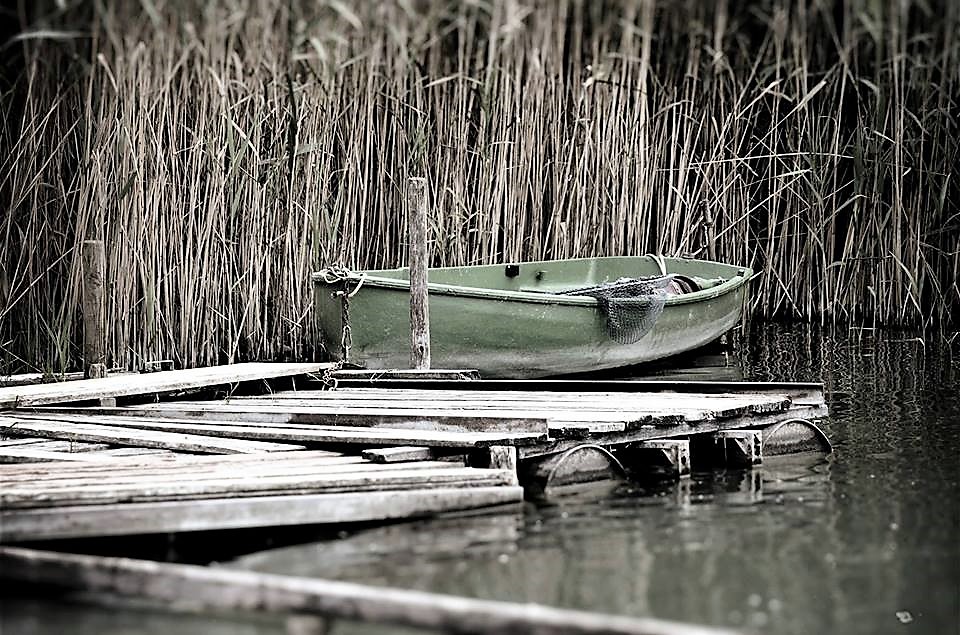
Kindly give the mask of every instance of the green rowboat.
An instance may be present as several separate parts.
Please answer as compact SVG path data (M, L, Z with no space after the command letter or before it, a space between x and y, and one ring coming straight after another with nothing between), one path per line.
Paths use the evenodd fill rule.
M742 316L752 270L721 263L691 259L645 256L593 258L430 269L428 283L432 365L437 368L470 368L479 370L484 377L537 377L623 367L675 355L707 344L735 326ZM314 274L316 315L326 348L334 359L348 361L373 370L410 367L409 296L408 268L357 272L329 269ZM612 314L602 299L580 294L584 288L614 288L626 280L655 280L657 302L641 302L646 327L633 338L611 330Z

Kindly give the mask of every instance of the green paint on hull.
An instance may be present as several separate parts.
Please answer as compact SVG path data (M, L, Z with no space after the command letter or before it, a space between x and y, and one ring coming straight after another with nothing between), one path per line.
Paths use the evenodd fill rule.
M596 258L520 263L511 271L504 265L495 265L430 269L429 276L431 345L434 368L477 368L484 377L532 377L615 368L667 357L707 344L735 326L742 315L751 270L703 260L643 257ZM314 274L316 318L327 348L336 360L341 355L342 307L340 298L333 295L337 290L357 291L349 301L349 319L352 337L350 361L372 369L407 368L410 362L408 269L353 272L345 281L326 283L320 274ZM671 273L704 279L709 287L693 293L671 296L652 330L634 344L619 344L608 337L604 317L593 298L556 295L557 291L610 282L622 277L639 277L661 274L659 262Z

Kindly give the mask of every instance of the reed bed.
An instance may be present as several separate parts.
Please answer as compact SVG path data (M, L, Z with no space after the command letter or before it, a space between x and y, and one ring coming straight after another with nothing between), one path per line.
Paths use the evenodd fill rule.
M907 325L941 329L957 322L960 272L958 190L960 65L959 4L900 0L614 1L540 0L344 2L103 0L76 6L50 0L19 16L22 33L7 45L0 166L0 246L0 358L4 367L62 370L80 362L80 242L101 238L108 252L109 358L117 365L133 367L148 359L171 358L183 367L238 360L312 358L322 349L312 325L309 274L320 266L391 267L405 264L403 185L408 175L427 175L432 192L432 263L450 265L597 255L688 254L750 265L762 274L754 283L753 313L833 324Z

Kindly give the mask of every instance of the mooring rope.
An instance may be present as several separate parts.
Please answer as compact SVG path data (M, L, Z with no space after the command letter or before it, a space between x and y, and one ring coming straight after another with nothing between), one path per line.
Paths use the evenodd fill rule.
M658 254L648 253L644 256L651 258L658 266L661 276L667 276L667 269L664 255Z
M349 300L357 294L365 282L366 273L362 272L357 276L347 268L341 265L333 265L319 272L322 281L326 284L344 283L344 287L332 293L330 297L339 297L341 301L341 363L348 361L350 350L352 346L352 331L350 326L349 305ZM353 289L348 291L346 282L356 277L357 281Z

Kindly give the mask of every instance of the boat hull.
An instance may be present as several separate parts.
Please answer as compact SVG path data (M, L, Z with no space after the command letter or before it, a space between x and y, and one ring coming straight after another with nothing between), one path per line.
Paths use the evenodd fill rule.
M716 287L669 298L653 328L634 344L620 344L607 334L606 319L593 298L557 295L549 291L614 280L622 275L639 276L658 273L656 260L648 258L591 259L522 263L518 274L503 266L430 270L429 299L432 366L439 368L474 368L484 376L529 378L623 367L675 355L707 344L735 326L742 316L750 271L718 263L678 259L661 259L668 272L705 277L719 276L727 280ZM373 369L405 368L410 366L409 289L404 270L392 270L339 280L327 282L315 275L317 317L327 350L336 359L342 359L343 307L338 291L356 292L347 302L351 341L348 361Z

